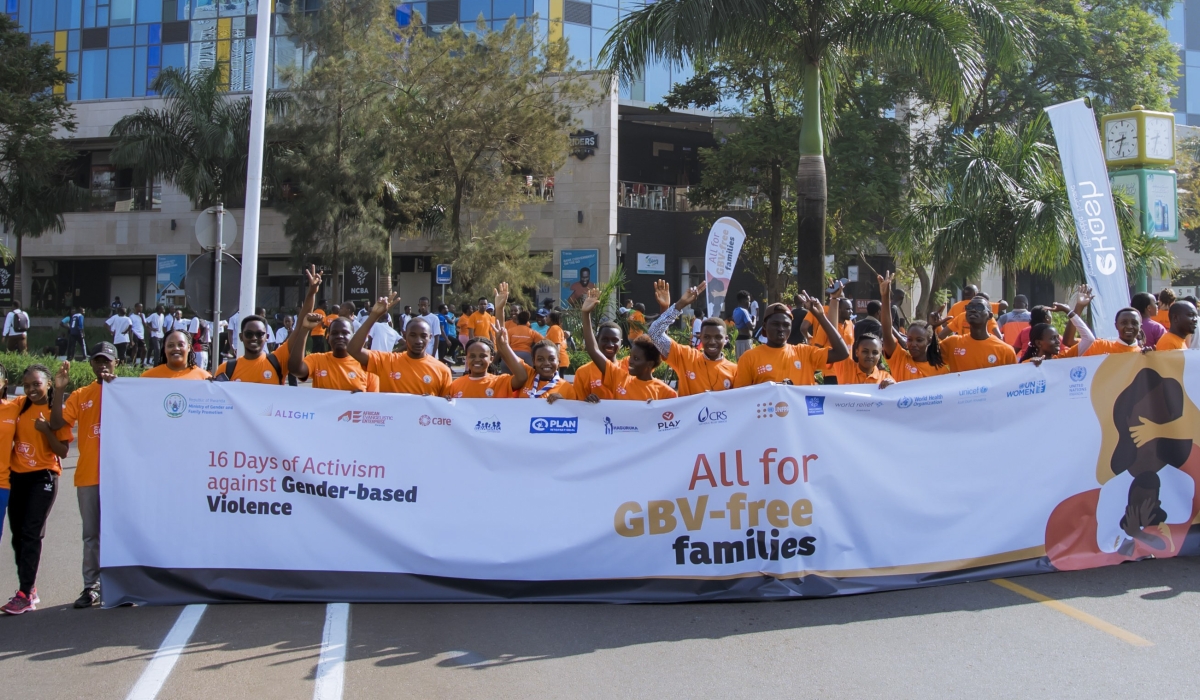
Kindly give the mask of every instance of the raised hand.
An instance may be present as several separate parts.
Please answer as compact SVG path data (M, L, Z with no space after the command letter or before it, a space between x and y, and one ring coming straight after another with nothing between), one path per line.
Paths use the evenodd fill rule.
M951 321L952 317L945 313L947 307L944 303L937 310L930 313L928 318L928 322L933 329L935 330Z
M301 329L310 331L322 324L322 316L315 313L306 314L301 321Z
M593 287L594 288L589 289L586 296L581 303L581 312L589 314L596 309L599 304L599 300L600 293L598 289Z
M503 309L509 297L510 288L507 282L502 282L494 289L495 305L497 310Z
M878 282L882 303L886 304L890 304L891 294L891 289L894 278L893 272L887 271L882 275L877 275Z
M379 297L377 301L371 309L371 313L377 316L382 316L387 313L389 309L396 305L401 299L396 291L392 291L387 297Z
M64 360L60 365L58 370L53 378L53 388L60 393L65 391L69 385L69 376L70 362Z
M496 336L496 343L497 347L507 347L509 338L507 330L505 329L503 325L497 322L491 325Z
M702 281L698 286L689 288L681 295L680 302L685 306L689 306L694 303L699 296L706 290L706 281Z
M797 305L804 308L818 318L825 315L823 306L819 299L809 296L807 292L803 290L796 296ZM835 292L831 297L832 300L839 292Z
M319 288L322 282L322 276L314 264L304 271L306 277L308 282L309 292L314 294Z
M655 298L661 310L666 310L671 304L669 283L664 280L660 279L654 283Z
M1081 284L1076 291L1075 311L1078 315L1084 311L1096 296L1093 291L1087 284Z
M1058 302L1054 302L1051 306L1051 310L1055 312L1064 313L1070 313L1071 309L1066 305L1062 303Z

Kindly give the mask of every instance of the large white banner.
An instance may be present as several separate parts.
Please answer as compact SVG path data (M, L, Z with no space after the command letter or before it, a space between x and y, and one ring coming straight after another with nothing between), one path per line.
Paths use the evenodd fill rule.
M1173 352L1051 361L906 382L882 390L869 386L799 387L772 385L648 403L440 399L228 383L120 378L104 388L102 427L103 566L106 603L241 599L326 600L411 600L488 598L663 600L824 595L982 576L998 565L1021 571L1081 568L1180 552L1196 512L1193 481L1200 476L1200 414L1186 394L1200 392L1196 353ZM1127 523L1127 504L1139 509L1147 522ZM1130 426L1159 425L1140 434L1145 444L1136 445Z

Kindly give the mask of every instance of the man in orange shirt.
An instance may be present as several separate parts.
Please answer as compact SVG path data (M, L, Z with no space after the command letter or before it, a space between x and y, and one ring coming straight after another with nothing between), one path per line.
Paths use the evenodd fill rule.
M283 344L274 352L268 353L264 350L269 331L266 319L257 315L250 315L241 320L240 337L243 356L222 364L218 368L215 380L266 384L273 385L283 385L289 378L287 370L290 354L290 343Z
M795 302L806 309L810 317L816 320L829 339L830 347L821 349L811 345L790 345L786 342L791 334L793 320L791 311L786 305L778 303L767 306L763 313L763 332L768 342L748 350L739 360L734 384L736 388L770 382L785 383L795 385L815 385L815 372L824 370L827 365L849 358L849 348L842 335L834 329L839 304L831 304L832 319L827 317L819 300L808 296L806 292L801 292Z
M309 313L316 313L322 321L312 330L313 346L313 353L327 352L328 348L326 340L326 326L325 321L326 313L322 305L310 310ZM301 310L297 320L303 319L305 312ZM313 266L314 271L316 266Z
M1016 357L1014 349L988 330L993 314L991 306L986 298L981 295L975 295L967 305L964 313L966 322L970 329L969 334L951 336L940 341L941 352L951 372L960 372L990 367L1016 364Z
M679 395L663 382L653 377L653 372L661 362L661 354L658 349L649 339L641 338L631 342L631 349L628 358L628 369L610 359L600 348L592 329L591 314L599 303L599 289L590 289L580 308L583 323L582 328L586 349L602 379L603 386L615 400L646 400L674 398ZM576 398L594 402L594 393L580 397L580 391L575 391Z
M381 297L372 308L367 318L349 343L348 354L366 370L380 378L380 392L435 396L447 396L452 382L452 374L449 368L426 350L434 338L431 326L423 317L415 316L409 321L404 331L405 351L400 353L380 350L365 351L364 347L372 326L400 300L394 291L389 297ZM507 284L502 284L503 289L507 290Z
M51 430L57 431L78 425L77 441L79 454L74 477L74 482L82 523L83 554L82 569L84 589L74 604L75 609L89 608L100 601L100 508L99 475L100 423L103 383L110 382L115 378L114 369L119 363L117 349L110 343L100 342L91 349L90 366L97 381L68 394L70 362L65 360L60 366L53 380L55 394L49 421Z
M478 309L468 325L469 333L470 337L483 337L495 341L495 333L493 328L497 319L489 312L495 308L486 298L480 298Z
M545 338L529 326L530 312L522 310L518 314L516 324L506 324L509 340L509 345L516 356L529 365L533 364L532 346Z
M1175 301L1169 311L1170 329L1160 339L1155 349L1159 351L1188 349L1188 337L1195 333L1197 328L1198 315L1197 308L1190 301Z
M302 308L299 325L289 338L288 372L299 381L305 381L311 377L314 388L342 390L355 392L372 390L370 378L348 351L351 337L353 333L351 319L337 317L328 328L327 339L332 350L324 353L312 353L306 357L304 351L309 334L323 322L320 315L310 312L309 300L314 299L323 277L314 268L306 272L309 282L309 293Z
M965 312L966 307L975 296L980 294L978 287L972 284L963 286L962 299L952 305L947 314L952 318L959 316ZM1000 314L1003 310L1007 308L1007 302L1003 300L1001 302L991 303L991 308L994 315ZM987 295L983 295L986 300Z
M646 328L645 305L638 303L633 306L631 311L627 317L629 330L628 337L631 342L645 334Z
M712 391L732 389L738 366L724 357L724 349L727 343L726 326L720 318L708 318L701 324L700 349L677 343L667 335L666 331L683 310L690 307L706 287L706 281L685 291L678 302L671 306L669 284L664 280L658 280L655 284L656 299L664 311L650 326L648 334L678 378L678 392L681 397Z
M828 311L832 315L836 304L836 318L841 319L835 326L848 347L854 343L854 324L851 318L853 311L853 305L851 301L843 296L844 288L840 288L830 295ZM820 324L813 329L810 344L819 347L832 347L829 335Z

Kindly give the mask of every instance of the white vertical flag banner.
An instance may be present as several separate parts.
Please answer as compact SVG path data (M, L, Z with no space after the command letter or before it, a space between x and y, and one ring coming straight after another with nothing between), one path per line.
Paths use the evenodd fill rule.
M707 307L709 316L719 315L723 310L732 275L745 238L744 229L738 221L729 217L722 217L715 222L709 233L705 257L705 277L707 285Z
M1096 294L1092 303L1094 318L1093 324L1096 335L1103 338L1116 338L1115 317L1117 311L1129 304L1129 291L1121 241L1108 176L1094 114L1082 98L1045 108L1053 128L1081 248L1082 260L1088 283Z

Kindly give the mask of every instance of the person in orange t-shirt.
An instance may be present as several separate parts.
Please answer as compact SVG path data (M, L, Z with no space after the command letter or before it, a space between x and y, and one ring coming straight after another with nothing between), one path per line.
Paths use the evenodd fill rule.
M978 287L972 284L968 284L963 287L962 294L963 298L952 305L948 312L948 316L952 318L959 316L964 312L971 299L980 294ZM1008 303L1003 302L991 303L991 310L994 315L999 315ZM985 294L983 298L987 298Z
M483 337L495 341L494 328L497 319L489 312L495 308L487 299L481 297L479 301L479 306L476 312L472 316L467 328L468 328L470 337Z
M530 314L527 310L522 310L518 314L516 323L507 327L510 346L515 355L527 364L531 364L533 360L532 353L532 346L545 338L529 326Z
M327 326L325 322L326 317L326 313L323 305L312 309L310 313L315 313L320 319L320 323L312 330L313 348L312 352L317 353L327 352L329 350L326 337L326 332ZM303 311L297 317L297 322L305 315ZM311 267L315 271L315 265Z
M1023 350L1019 359L1020 363L1031 362L1035 365L1039 365L1043 360L1077 357L1079 345L1064 349L1059 334L1053 325L1046 323L1042 323L1031 327L1028 346Z
M1158 310L1153 319L1166 328L1170 328L1170 309L1177 300L1177 296L1172 288L1163 288L1158 295Z
M610 400L614 397L604 384L604 375L595 362L589 362L577 369L573 379L574 391L577 400ZM623 363L624 368L628 368L628 356L619 361L615 358L622 346L624 334L620 326L614 322L609 321L599 324L596 340L600 351L608 363Z
M639 303L634 305L627 318L628 328L629 328L628 337L631 342L645 334L646 328L645 306Z
M549 315L549 322L550 326L546 334L546 339L556 344L558 348L558 354L560 365L560 374L570 366L569 347L567 339L568 335L561 325L562 316L560 312L556 311L552 311Z
M156 365L142 373L141 378L153 378L198 380L209 379L210 373L196 364L196 355L190 334L182 330L171 330L164 338L162 355Z
M349 342L348 353L366 370L380 378L380 391L384 393L398 393L429 396L446 396L452 381L451 370L425 350L434 340L431 326L422 318L416 315L409 321L404 330L405 350L399 353L379 350L365 351L364 346L374 324L381 318L400 300L394 291L389 297L381 297L372 308L367 318Z
M74 482L82 524L83 553L82 572L84 588L73 606L78 609L91 607L100 601L100 521L99 464L101 403L104 383L115 380L115 369L119 362L116 349L111 343L101 342L93 347L89 362L95 381L68 394L70 361L63 361L53 379L55 395L51 410L50 427L54 431L78 426L77 446L79 454L74 477Z
M602 378L603 386L615 400L645 400L674 398L679 395L663 382L653 377L653 372L661 362L661 355L657 347L647 338L639 338L631 343L628 366L628 370L616 362L611 361L600 348L592 329L591 314L599 303L599 289L590 289L580 308L583 321L582 331L587 351ZM586 400L593 401L592 397L587 395Z
M953 335L940 341L940 348L951 372L961 372L990 367L1016 364L1016 355L1014 349L1002 340L988 331L989 323L992 319L992 309L987 299L977 294L967 305L964 314L971 331L966 335Z
M15 434L16 419L22 403L8 398L8 389L7 370L0 364L0 445L11 445ZM0 449L0 536L3 532L3 525L9 499L10 487L9 475L10 469L11 449Z
M527 366L516 358L507 342L507 332L497 323L497 342L495 346L490 339L478 336L468 340L465 356L467 373L450 383L446 396L450 398L513 398L514 392L525 385L528 374ZM506 366L515 368L513 374L495 374L489 373L498 356L504 359Z
M533 366L525 368L528 376L524 385L515 392L515 398L546 399L550 404L560 399L577 399L572 384L561 377L559 372L560 362L558 355L559 347L547 338L533 345Z
M658 280L655 284L656 298L663 312L650 326L648 334L678 378L678 392L681 397L712 391L720 391L732 388L737 374L737 364L725 358L724 349L728 341L726 326L720 318L710 318L702 322L700 333L700 349L677 343L666 334L667 330L685 309L689 308L706 288L706 282L702 281L698 286L685 290L678 302L671 304L669 284L664 280Z
M946 374L950 371L942 356L939 342L934 328L928 321L911 321L905 332L907 348L901 346L893 332L893 319L890 305L881 306L880 315L882 331L883 352L888 361L893 379L899 382ZM894 277L890 271L877 277L882 299L890 299Z
M283 385L288 379L287 367L290 356L290 344L285 343L272 353L264 351L270 329L265 318L257 315L250 315L241 320L240 337L243 356L232 361L233 368L231 373L229 361L218 366L216 380L274 385Z
M849 348L854 342L854 324L851 318L853 311L852 301L841 296L843 292L839 289L830 297L830 305L823 309L828 312L832 309L835 298L837 305L837 315L840 320L836 326L840 335ZM810 344L817 347L832 347L828 334L822 326L818 324L813 330Z
M880 338L869 332L863 334L855 341L851 356L832 365L832 371L839 385L873 384L883 388L896 383L891 373L881 367L880 363L883 353L883 344Z
M831 313L835 319L827 317L819 301L802 292L797 298L797 306L806 307L809 317L814 318L830 340L831 348L820 348L810 345L789 345L787 342L792 330L792 312L786 305L778 303L767 306L763 313L763 332L768 342L764 345L759 345L746 352L739 360L734 386L738 388L769 382L785 383L795 385L815 385L815 372L824 370L827 365L849 358L849 349L843 337L834 329L838 307L831 304Z
M1078 315L1072 316L1071 321L1080 332L1081 336L1077 352L1079 356L1086 357L1099 355L1154 351L1153 347L1143 347L1144 336L1140 313L1132 307L1126 307L1117 312L1115 322L1118 336L1116 340L1096 338L1092 332ZM1091 297L1087 296L1089 302Z
M1169 330L1162 335L1155 349L1159 351L1180 350L1188 349L1188 337L1195 333L1197 329L1198 314L1196 306L1188 301L1175 301L1169 309Z
M362 368L356 358L351 356L349 349L353 328L350 318L337 318L329 325L326 336L332 351L305 355L305 347L310 333L323 323L321 316L309 310L322 282L322 276L314 266L304 272L308 279L308 291L300 312L298 326L288 339L289 346L287 371L299 381L312 380L313 388L362 392L371 391L372 383L367 371Z
M43 365L33 364L26 369L23 378L25 396L19 400L21 406L18 411L10 460L10 488L8 512L19 583L19 590L0 610L7 614L16 615L35 610L39 601L35 587L46 523L57 493L62 457L66 456L71 438L71 428L64 427L57 431L52 430L49 423L53 393L51 371Z

